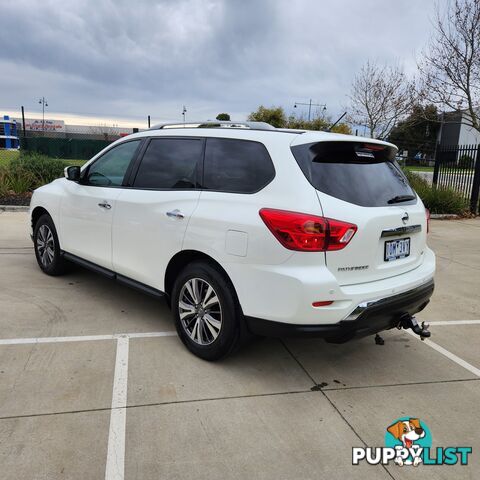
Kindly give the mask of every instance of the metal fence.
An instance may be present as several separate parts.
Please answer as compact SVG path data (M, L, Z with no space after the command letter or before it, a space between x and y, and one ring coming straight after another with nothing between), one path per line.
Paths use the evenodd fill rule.
M14 145L0 145L0 165L8 165L11 160L18 157L21 154L38 153L53 158L65 160L66 162L71 161L78 164L91 158L104 148L114 141L125 135L116 135L101 133L90 133L62 132L22 131L19 127L18 132L17 143Z
M396 143L393 139L392 143L398 146L398 151L396 159L401 166L408 167L433 167L435 162L436 145L435 142L425 142L427 141L412 143L400 142Z
M479 210L480 166L480 145L455 145L453 146L438 146L435 158L435 164L433 178L433 185L444 188L449 188L458 192L468 200L470 206L470 210L473 214L477 214Z
M115 138L109 139L93 138L89 135L79 135L66 137L59 134L51 134L47 136L28 136L20 138L20 150L27 152L35 152L46 155L50 157L63 159L84 160L88 160L116 139Z

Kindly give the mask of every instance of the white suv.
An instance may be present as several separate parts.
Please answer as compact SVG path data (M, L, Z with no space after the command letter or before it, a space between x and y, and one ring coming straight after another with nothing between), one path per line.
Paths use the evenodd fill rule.
M332 342L342 342L397 326L414 327L418 334L427 335L410 316L426 307L433 290L435 256L426 244L428 221L425 209L395 162L396 146L382 141L323 132L279 130L265 124L209 123L190 125L163 125L129 136L110 145L82 167L67 167L64 177L34 191L30 212L35 253L40 267L46 274L59 275L69 260L156 296L165 296L172 309L178 334L188 349L201 358L212 360L228 355L249 334L276 336L306 335L323 337Z

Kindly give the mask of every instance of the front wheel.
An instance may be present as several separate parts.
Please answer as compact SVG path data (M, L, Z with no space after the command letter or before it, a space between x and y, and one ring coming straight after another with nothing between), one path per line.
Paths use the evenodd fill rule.
M53 276L57 276L63 274L65 270L65 260L62 258L57 234L54 223L48 214L45 214L40 217L35 225L33 237L35 253L38 265L44 273Z
M206 360L217 360L233 352L240 342L240 336L241 312L232 286L224 274L206 262L194 262L186 267L179 275L175 282L172 294L172 307L177 331L182 341L189 350L197 356Z

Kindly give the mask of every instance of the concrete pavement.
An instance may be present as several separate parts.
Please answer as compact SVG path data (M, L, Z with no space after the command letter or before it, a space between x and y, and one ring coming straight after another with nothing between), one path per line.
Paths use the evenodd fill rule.
M173 326L165 304L79 268L60 278L45 277L37 267L28 233L27 214L3 212L0 217L0 478L87 479L117 478L111 472L124 472L124 479L244 478L281 479L318 478L477 478L480 423L475 412L480 399L479 375L455 361L456 356L480 370L480 324L432 325L433 341L454 356L439 352L401 331L385 332L385 346L378 346L369 338L343 345L330 345L316 339L258 340L224 362L206 363L190 355L172 332ZM461 221L433 221L429 242L439 256L436 289L432 302L418 318L436 322L480 319L478 287L480 276L480 219ZM469 466L414 467L351 465L351 448L358 445L383 446L386 427L403 414L418 417L429 425L435 446L468 445L474 447ZM117 351L118 334L134 334L120 339L127 348L121 356ZM149 332L168 332L168 336L148 336ZM111 470L105 468L111 461L119 465ZM25 343L2 339L32 339Z

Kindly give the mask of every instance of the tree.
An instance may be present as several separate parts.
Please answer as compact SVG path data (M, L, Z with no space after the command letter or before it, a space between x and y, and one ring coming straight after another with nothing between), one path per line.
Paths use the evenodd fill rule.
M352 129L347 123L341 122L336 125L330 130L331 132L336 133L350 135L352 134Z
M227 113L220 113L216 116L216 120L221 121L230 121L230 115Z
M398 123L391 131L388 138L389 141L397 145L401 151L408 151L411 156L418 153L433 154L437 138L438 131L440 127L439 117L437 108L434 104L426 105L415 104L412 108L410 113L406 119Z
M414 90L412 83L408 81L402 69L397 66L381 66L374 62L368 61L361 69L359 73L354 79L350 96L351 104L350 123L368 126L371 138L386 138L393 127L407 112L413 101L412 94Z
M454 4L449 4L446 11L442 12L438 5L436 14L434 35L424 53L424 57L419 64L422 81L421 94L428 100L439 105L455 110L464 110L469 114L464 117L466 123L480 132L480 0L455 0Z
M265 122L270 124L275 127L280 128L286 127L287 119L284 111L282 107L272 107L268 108L261 105L256 111L251 113L248 117L249 122L250 121Z
M316 117L311 120L310 121L303 117L296 117L292 115L288 120L287 127L293 129L315 130L320 131L330 131L330 127L333 123L330 117ZM345 123L339 123L333 127L331 131L335 133L350 134L352 133L351 128Z

